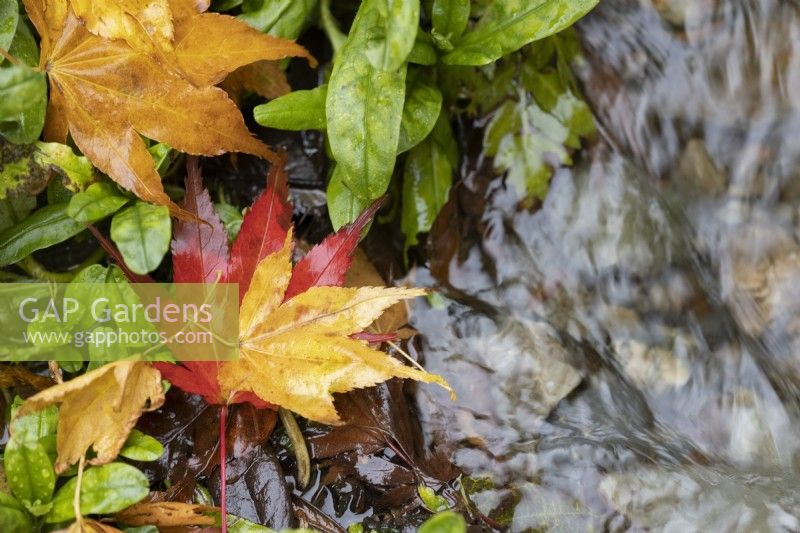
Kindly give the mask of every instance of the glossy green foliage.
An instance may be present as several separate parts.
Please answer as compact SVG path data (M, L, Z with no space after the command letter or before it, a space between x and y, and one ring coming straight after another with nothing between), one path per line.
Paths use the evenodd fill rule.
M141 461L155 461L163 454L164 449L160 442L154 438L136 429L132 429L123 447L120 451L119 455L132 460Z
M447 51L453 50L452 42L456 40L462 35L466 28L469 21L471 5L469 0L434 0L431 9L431 15L433 30L437 36L440 49Z
M4 533L30 533L34 532L32 519L22 504L15 498L9 494L0 492L0 524L2 524Z
M372 31L381 24L380 0L366 0L361 4L347 40L337 56L329 84L326 111L328 130L328 139L342 180L349 188L351 192L364 200L376 199L386 191L394 168L405 94L406 68L391 71L375 68L367 58L366 53Z
M553 35L570 26L592 9L599 0L495 0L489 4L478 22L458 40L454 44L454 49L442 57L443 63L453 65L486 65L534 41Z
M294 91L264 104L254 107L254 119L262 126L292 131L311 130L320 130L326 128L325 104L327 95L327 85L324 84L311 90L302 90Z
M433 80L428 76L426 72L421 70L410 70L408 75L406 97L403 109L397 152L401 153L407 151L421 142L428 136L440 116L443 98L440 90Z
M214 207L216 213L219 217L228 235L229 242L233 242L240 231L243 220L243 213L236 207L227 203L218 203L214 205Z
M111 238L117 246L127 265L132 271L138 274L145 274L155 270L161 262L168 249L171 236L171 222L168 208L136 201L133 205L114 215L111 225Z
M91 185L83 192L74 195L70 200L67 212L70 217L80 222L92 223L112 215L125 205L130 199L119 191L114 185L104 182L99 182Z
M419 528L419 533L465 533L467 528L465 519L458 513L451 511L443 511L426 520Z
M67 213L68 204L62 203L47 206L39 209L19 223L0 232L0 266L5 266L19 261L34 252L64 241L76 235L85 229L85 224L72 219Z
M352 191L345 183L338 164L333 170L330 177L327 189L327 201L329 214L334 230L337 230L346 224L355 220L360 213L369 205L369 201L361 198L352 192Z
M147 477L135 467L122 463L116 462L97 467L90 467L84 471L80 489L80 510L82 515L97 514L108 514L120 511L142 500L149 492L149 483ZM57 490L52 502L52 509L45 517L45 522L50 523L64 522L74 518L73 499L78 479L72 478Z
M442 117L429 137L411 150L406 160L403 179L401 227L406 237L405 249L417 244L417 234L429 231L437 214L447 200L457 162L458 154L457 146L449 122Z
M56 479L51 460L44 446L39 441L26 441L20 442L13 438L6 444L4 454L4 468L9 487L14 494L33 515L43 515L49 511Z
M276 36L295 40L310 21L310 16L316 7L318 0L245 0L241 2L242 14L238 17L260 31Z
M15 35L19 20L19 6L17 0L0 0L0 48L7 51L10 47ZM2 62L2 58L0 58L0 63Z
M38 62L38 48L30 30L24 22L17 22L15 17L9 18L5 10L9 9L5 4L6 0L0 6L0 41L8 37L3 32L3 15L6 14L5 23L10 27L13 21L14 30L13 39L9 46L3 48L20 61L21 65L15 65L6 60L0 64L0 136L16 144L31 143L39 137L43 128L47 101L47 91L45 75L31 68ZM12 0L14 11L18 4Z
M86 158L75 155L68 146L58 143L37 142L30 144L14 144L0 137L0 199L25 195L35 195L43 189L54 175L62 176L62 188L74 191L83 189L94 177L93 168Z
M403 66L414 45L419 23L420 5L419 0L366 0L379 15L369 30L365 53L370 62L375 68L386 71L396 71Z

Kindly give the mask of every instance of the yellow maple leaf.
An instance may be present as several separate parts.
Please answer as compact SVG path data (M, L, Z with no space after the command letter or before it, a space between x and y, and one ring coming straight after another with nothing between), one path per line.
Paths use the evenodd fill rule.
M58 455L54 466L57 473L63 472L71 465L77 463L91 446L97 455L89 460L90 464L105 464L115 459L142 412L158 409L164 402L164 392L159 371L147 363L139 361L120 361L105 365L69 381L50 387L27 399L19 409L17 416L23 416L53 404L60 404L57 432L57 447Z
M374 385L394 377L437 383L450 390L443 378L405 365L361 341L350 337L366 328L388 308L397 302L425 294L421 289L373 287L346 288L342 287L313 287L284 302L284 296L291 277L291 231L283 249L265 258L259 263L240 310L240 359L223 364L218 378L224 396L229 397L238 391L252 392L266 401L295 412L309 419L328 424L340 423L331 394Z
M64 0L24 0L25 7L42 39L41 69L47 73L51 89L44 138L63 143L69 131L77 145L96 167L144 200L171 207L175 213L181 212L169 199L140 134L189 154L210 156L230 152L243 152L269 159L276 157L263 143L251 136L237 107L224 91L214 86L232 70L259 60L273 60L295 55L310 57L305 49L294 43L261 34L233 17L198 12L196 8L182 8L180 17L173 20L173 41L169 50L132 47L124 39L111 40L91 33ZM140 1L124 2L129 7L147 3ZM80 0L73 0L73 5L84 5ZM113 19L112 13L102 20Z

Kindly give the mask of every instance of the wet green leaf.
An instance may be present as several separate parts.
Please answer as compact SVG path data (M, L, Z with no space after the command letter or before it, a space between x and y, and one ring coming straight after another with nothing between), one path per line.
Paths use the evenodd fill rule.
M23 19L17 26L16 34L9 50L11 55L24 64L33 67L38 66L39 58L39 49L33 33L28 24ZM0 64L2 64L2 58L0 58Z
M36 149L34 145L27 144L21 145L13 144L0 137L0 199L22 195L36 195L45 187L50 173L35 162L34 156Z
M289 39L296 39L308 23L310 15L314 10L317 4L317 0L243 0L242 5L242 14L238 17L255 28L265 33L272 35Z
M467 529L465 519L459 514L452 511L444 511L433 516L424 522L419 529L419 533L465 533Z
M501 171L507 171L507 182L515 187L517 191L522 197L543 199L547 192L549 180L553 173L553 165L571 164L571 159L564 146L569 136L569 130L555 117L545 112L536 103L507 102L494 115L485 132L484 145L486 154L494 157L494 166Z
M154 438L134 428L129 435L119 454L126 458L138 461L155 461L163 454L164 449L160 442Z
M241 211L233 205L225 203L218 203L214 205L215 211L219 217L228 235L228 239L232 242L237 236L240 230L243 219L243 216Z
M429 66L437 64L438 56L431 36L420 29L418 32L414 45L407 58L408 62L413 64Z
M22 501L26 508L34 515L42 515L49 511L49 503L52 498L56 479L51 460L43 446L37 441L21 443L12 438L6 445L4 453L4 467L9 487L17 498Z
M85 225L71 218L67 213L68 203L50 205L37 210L22 222L0 232L0 266L5 266L19 261L34 252L64 241L76 235L85 229Z
M147 477L135 467L122 463L111 463L97 467L90 467L84 471L80 491L80 510L82 515L115 513L140 501L149 493L149 483ZM72 478L57 491L53 500L52 510L45 516L45 522L50 523L64 522L74 518L73 498L77 482L77 478Z
M446 202L452 182L452 176L457 163L457 146L449 122L443 114L431 135L420 144L412 149L406 160L403 178L401 228L406 237L405 250L418 243L417 234L429 231L437 215Z
M366 47L366 55L373 67L386 71L395 71L403 66L414 45L419 23L419 17L420 5L419 0L366 0L363 4L368 4L379 13L374 19L372 24L368 29L368 35Z
M35 160L38 164L54 171L63 176L65 187L72 191L80 191L85 189L96 177L94 168L85 156L77 156L69 146L59 143L36 142Z
M365 55L369 31L380 24L380 13L376 5L379 0L368 0L362 3L345 44L336 59L329 84L326 111L329 142L343 180L352 191L364 200L376 198L386 192L394 167L405 93L405 67L391 72L374 68Z
M354 194L344 182L338 165L333 169L327 190L327 201L329 214L334 230L337 230L346 224L354 221L363 210L369 205L369 201L363 200Z
M485 65L517 50L527 44L554 34L570 26L587 13L597 4L599 0L496 0L490 3L478 22L458 40L454 43L455 48L441 59L445 64L456 65Z
M442 106L442 94L430 77L429 72L421 70L410 70L407 82L406 99L403 110L398 145L398 153L405 152L418 144L429 135L440 115Z
M140 274L146 274L158 267L169 248L169 244L171 236L171 222L168 208L137 201L138 202L113 216L111 227L111 237L117 246L129 268L134 272Z
M434 0L431 9L431 15L433 27L436 32L446 38L451 42L461 36L466 28L469 20L470 12L470 4L469 0Z
M34 530L31 518L21 503L11 495L0 492L0 524L2 524L4 533L32 533Z
M47 98L47 93L45 77L43 73L35 71L25 66L8 65L0 69L0 134L11 142L19 144L32 142L38 138L43 128Z
M13 226L18 222L24 219L36 206L36 198L32 196L20 196L13 198L7 198L4 200L0 200L0 232L8 228Z
M14 38L18 24L19 18L19 6L17 0L0 0L0 47L4 50L8 51ZM0 63L3 63L3 58L0 58Z
M49 406L38 411L22 417L16 417L16 411L23 402L22 398L16 397L12 406L10 429L13 439L22 444L32 444L40 442L43 438L55 436L56 432L58 416L58 410L56 406Z
M156 143L149 147L148 151L151 155L154 161L156 171L163 177L174 161L178 153L165 143Z
M418 485L418 493L425 506L432 512L439 512L444 511L450 508L450 505L446 499L439 495L432 489L424 485Z
M121 194L117 188L109 183L101 182L90 185L85 192L75 194L70 201L67 212L69 216L78 221L88 223L92 223L107 217L115 213L130 200L129 198Z
M325 84L310 90L300 90L292 92L254 108L254 118L262 126L285 130L298 131L312 129L321 130L326 128L325 104L327 95L327 85Z

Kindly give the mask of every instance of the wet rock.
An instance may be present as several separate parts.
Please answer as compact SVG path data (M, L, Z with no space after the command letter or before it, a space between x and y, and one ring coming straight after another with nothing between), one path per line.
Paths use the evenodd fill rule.
M659 347L652 347L636 340L631 339L615 343L615 351L623 366L624 370L637 386L645 390L652 390L656 392L668 388L677 388L686 384L690 377L690 369L685 363L675 356L672 350Z
M691 190L696 190L702 193L716 195L724 192L726 185L726 177L717 167L706 150L705 143L702 139L695 138L688 141L680 158L677 171L677 182Z

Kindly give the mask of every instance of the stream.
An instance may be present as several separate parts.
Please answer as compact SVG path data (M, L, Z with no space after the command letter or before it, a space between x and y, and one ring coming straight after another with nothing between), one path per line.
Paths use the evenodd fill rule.
M577 26L585 56L576 73L600 131L594 143L575 156L575 166L557 170L545 200L533 209L521 209L516 195L483 155L463 158L459 181L432 232L429 266L413 268L406 281L434 288L438 295L414 304L410 324L422 333L415 350L429 371L445 375L459 396L455 402L435 387L417 387L416 394L426 445L449 454L470 479L464 485L478 511L512 531L800 531L800 501L800 298L800 5L789 0L605 0ZM462 140L465 147L480 145L480 131Z

